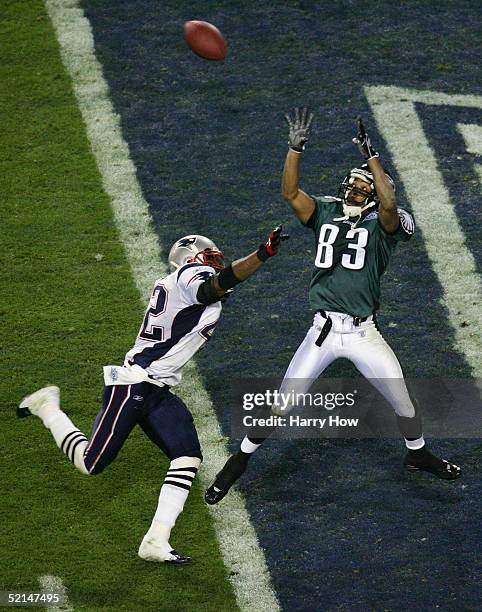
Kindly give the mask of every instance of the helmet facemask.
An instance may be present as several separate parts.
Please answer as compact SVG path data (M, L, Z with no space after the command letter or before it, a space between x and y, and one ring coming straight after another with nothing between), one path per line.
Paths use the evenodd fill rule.
M212 267L217 270L221 270L225 268L224 261L224 255L221 251L209 248L207 248L198 253L191 259L188 261L193 262L198 262Z
M338 196L342 200L344 217L334 220L344 220L358 216L358 222L362 217L363 213L369 209L378 206L379 200L374 184L373 175L368 169L367 164L363 164L360 168L354 168L348 173L339 187ZM350 204L347 197L351 194L364 196L364 201L358 204ZM366 192L354 186L356 178L370 186L370 192ZM394 187L394 183L390 174L385 170L387 176Z
M343 203L343 211L346 217L360 217L364 211L377 205L378 201L372 174L361 168L353 168L345 178L341 184L339 190L339 196L341 196ZM366 192L354 186L356 178L362 181L370 187L370 191ZM348 198L350 194L363 196L364 200L358 204L350 204Z

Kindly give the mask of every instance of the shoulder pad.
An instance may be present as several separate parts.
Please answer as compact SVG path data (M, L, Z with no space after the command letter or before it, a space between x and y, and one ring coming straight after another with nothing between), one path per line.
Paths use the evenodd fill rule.
M199 263L193 262L195 263L190 263L186 264L180 268L177 272L177 274L176 281L179 282L180 276L186 271L193 268L203 268L203 271L211 273L210 274L210 275L214 273L214 269L211 267L201 263Z
M206 281L214 275L212 271L208 269L209 270L203 270L199 271L193 275L187 283L187 285L189 285L193 282L198 280L201 281Z

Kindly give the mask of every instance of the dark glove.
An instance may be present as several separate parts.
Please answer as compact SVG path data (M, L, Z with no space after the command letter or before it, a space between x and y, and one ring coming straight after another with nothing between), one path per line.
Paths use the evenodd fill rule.
M362 122L361 117L357 117L357 136L352 139L353 143L357 145L359 150L363 157L367 160L374 158L379 157L378 152L374 149L372 145L369 137L365 130L364 126Z
M294 119L288 114L284 114L289 126L289 137L288 142L290 149L300 153L304 150L307 141L309 137L310 128L313 117L313 113L308 114L308 110L306 107L302 109L301 117L298 106L294 110Z
M279 225L271 231L266 242L266 243L260 245L258 249L257 254L260 260L264 262L271 257L277 254L281 244L281 242L286 240L290 237L286 234L282 234L282 227L283 226Z

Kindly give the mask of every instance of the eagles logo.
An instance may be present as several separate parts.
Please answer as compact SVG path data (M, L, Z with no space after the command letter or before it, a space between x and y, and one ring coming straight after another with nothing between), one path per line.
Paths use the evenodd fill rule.
M399 208L398 211L399 216L401 225L403 229L407 234L412 235L415 229L415 224L413 216L409 213L403 209Z
M178 241L177 246L180 247L187 247L195 243L196 239L196 237L187 237Z

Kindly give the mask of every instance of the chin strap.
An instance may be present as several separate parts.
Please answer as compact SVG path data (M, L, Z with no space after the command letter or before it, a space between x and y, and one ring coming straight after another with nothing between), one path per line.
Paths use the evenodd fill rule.
M358 219L355 224L356 225L360 220L364 211L376 205L374 201L364 206L350 206L343 202L343 207L344 217L339 217L332 219L335 221L344 221L354 217L358 217Z

